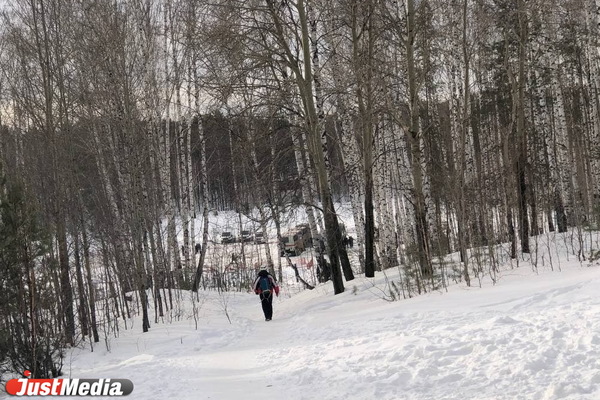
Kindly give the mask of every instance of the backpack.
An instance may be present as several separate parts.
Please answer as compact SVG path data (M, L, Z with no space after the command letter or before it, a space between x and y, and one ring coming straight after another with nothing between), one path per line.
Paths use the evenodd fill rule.
M271 288L271 286L269 276L261 276L259 282L259 286L262 292L270 292Z

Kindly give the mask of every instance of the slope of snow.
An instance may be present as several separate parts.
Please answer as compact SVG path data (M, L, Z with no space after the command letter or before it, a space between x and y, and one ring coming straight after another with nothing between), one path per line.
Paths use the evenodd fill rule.
M201 293L198 329L189 311L179 321L168 324L153 324L150 332L142 334L139 319L118 338L110 339L111 351L99 344L92 354L87 348L73 351L65 369L70 378L129 378L136 385L129 399L263 399L267 397L287 399L494 399L599 399L600 392L600 268L571 261L562 263L562 272L540 271L536 274L524 266L506 271L496 285L484 283L480 289L455 284L447 293L435 292L414 298L390 303L382 300L383 277L380 273L373 281L361 277L346 283L347 291L334 297L329 283L293 296L286 289L274 303L274 320L265 323L257 295L246 293Z

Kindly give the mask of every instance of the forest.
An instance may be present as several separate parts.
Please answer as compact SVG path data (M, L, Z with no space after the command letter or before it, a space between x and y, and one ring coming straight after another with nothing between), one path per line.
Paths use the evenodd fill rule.
M585 241L583 232L599 229L600 212L600 4L598 0L15 0L2 3L0 30L0 373L29 369L35 378L61 375L64 348L118 334L118 322L140 313L144 332L150 328L149 301L154 302L154 323L186 292L203 290L211 218L226 209L252 217L266 238L273 229L279 240L286 215L299 209L305 214L313 237L324 236L335 294L341 293L357 273L372 278L376 271L401 268L403 292L411 296L434 290L453 279L468 283L495 272L498 257L520 258L531 254L536 236L549 232L572 232L574 240ZM350 203L356 232L357 261L348 256L335 206ZM267 250L266 266L281 276L283 259L272 259ZM456 253L460 261L446 267L445 258ZM140 299L137 308L128 304L132 294ZM579 253L581 260L599 255Z

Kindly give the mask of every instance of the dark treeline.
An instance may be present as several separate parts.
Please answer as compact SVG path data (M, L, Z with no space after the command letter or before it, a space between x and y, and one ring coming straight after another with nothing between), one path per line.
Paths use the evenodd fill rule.
M600 101L599 12L593 0L349 0L345 1L205 0L18 0L4 6L0 45L0 368L0 372L30 370L35 378L60 375L64 348L86 342L93 348L102 339L107 347L131 315L141 315L143 332L153 324L181 317L181 289L204 289L210 218L224 209L252 216L262 233L274 226L278 237L287 211L303 208L312 234L325 238L335 294L341 293L358 272L372 278L377 270L398 267L402 281L390 283L390 298L408 296L443 287L451 279L470 282L495 273L502 260L532 258L539 234L573 231L573 251L583 261L583 231L597 230L600 219ZM351 205L356 233L355 257L348 257L335 204L341 200ZM282 264L267 253L266 267L281 275ZM242 251L240 265L250 264Z

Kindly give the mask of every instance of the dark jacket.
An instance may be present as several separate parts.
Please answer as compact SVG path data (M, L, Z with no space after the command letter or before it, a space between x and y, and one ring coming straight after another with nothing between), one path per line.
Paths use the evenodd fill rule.
M253 289L256 294L259 294L263 292L263 291L260 286L260 281L262 277L267 277L269 281L269 290L274 291L277 296L279 295L279 288L276 283L275 279L265 270L261 270L258 274L258 275L254 282Z

